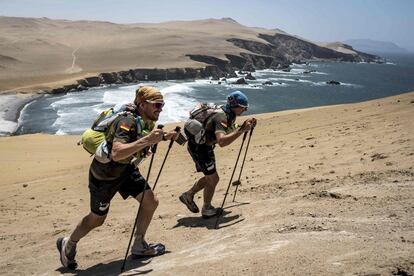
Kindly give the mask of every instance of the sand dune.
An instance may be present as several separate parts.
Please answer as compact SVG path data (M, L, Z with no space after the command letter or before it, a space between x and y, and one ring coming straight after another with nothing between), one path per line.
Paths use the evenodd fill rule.
M161 23L117 24L108 22L86 21L53 20L45 18L0 17L0 92L8 91L29 92L44 90L74 83L78 79L97 75L103 72L112 72L141 68L202 68L208 64L190 59L187 55L196 55L211 56L226 60L226 54L238 56L242 53L253 53L245 48L238 47L228 39L238 39L263 43L258 48L265 49L269 42L259 37L259 34L268 35L283 34L289 37L294 37L278 29L271 30L244 26L229 18L186 21L176 21ZM346 49L346 53L355 54L351 49ZM333 47L338 51L345 50L340 47ZM267 55L265 51L259 55ZM308 40L299 38L304 42Z
M0 90L14 89L27 90L31 88L41 89L45 87L57 85L55 82L70 83L71 76L79 78L100 73L140 68L204 67L205 64L193 61L184 55L189 54L200 54L224 57L224 53L234 53L247 52L226 41L226 39L234 37L256 41L262 41L257 36L258 32L269 34L273 34L277 31L255 28L250 28L228 20L207 19L207 20L169 22L156 24L116 24L108 22L57 20L47 19L0 17L0 48L1 52L0 61L2 65L0 83ZM76 59L75 68L73 62L74 55Z
M259 123L253 136L236 202L232 204L230 195L218 230L213 230L214 220L204 220L188 211L178 200L178 196L192 184L198 176L184 147L174 145L157 188L160 204L147 235L148 240L165 243L170 253L147 261L128 260L126 276L149 273L153 275L391 275L409 275L414 273L414 233L413 228L414 206L414 92L362 103L257 115ZM37 134L0 138L1 161L0 206L1 215L0 224L0 275L57 275L68 272L61 268L54 242L57 237L69 234L81 216L89 211L89 196L87 186L87 171L91 160L87 153L75 145L78 137ZM116 195L106 224L81 241L78 247L79 275L118 275L137 205L133 200L123 201ZM239 140L233 145L216 151L221 179L213 204L219 205L223 198L240 144ZM151 178L154 179L166 150L165 144L160 144ZM146 172L147 161L141 172ZM200 195L195 201L202 203Z

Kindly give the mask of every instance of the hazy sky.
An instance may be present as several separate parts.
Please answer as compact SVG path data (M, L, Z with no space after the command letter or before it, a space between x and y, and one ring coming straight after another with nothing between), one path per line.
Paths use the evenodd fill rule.
M315 41L325 42L330 41L341 41L354 38L366 38L384 41L391 41L406 49L414 50L414 0L268 0L207 0L169 0L149 0L145 1L131 0L0 0L0 15L9 16L32 17L46 17L55 19L88 20L101 20L122 23L158 22L176 20L191 20L198 19L231 17L243 25L270 28L279 28L289 33Z

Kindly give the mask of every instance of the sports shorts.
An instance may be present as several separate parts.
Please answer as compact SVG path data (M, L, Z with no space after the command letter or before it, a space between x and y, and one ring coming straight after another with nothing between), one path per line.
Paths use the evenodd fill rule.
M137 169L136 170L131 164L127 169L125 173L120 178L112 180L104 181L106 180L97 180L89 170L89 180L90 202L90 207L91 211L97 215L102 216L106 215L108 213L111 200L118 191L124 200L131 196L135 198L142 192L144 191L146 181ZM148 184L145 189L152 189Z
M204 175L211 175L215 173L216 173L216 164L214 150L214 146L212 146L204 144L198 145L200 144L196 144L189 139L188 142L187 148L192 158L195 163L197 172L203 172Z

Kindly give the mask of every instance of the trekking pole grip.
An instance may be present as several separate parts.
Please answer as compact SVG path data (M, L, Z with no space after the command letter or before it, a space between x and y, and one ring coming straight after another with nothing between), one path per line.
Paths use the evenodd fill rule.
M176 126L174 130L174 131L178 133L179 131L180 133L181 127L180 126ZM173 144L174 140L172 137L171 140L169 144L169 148L171 148Z
M155 144L153 145L152 146L152 153L155 154L157 149L157 145L159 144ZM157 124L157 129L163 129L164 125L160 124L158 126Z

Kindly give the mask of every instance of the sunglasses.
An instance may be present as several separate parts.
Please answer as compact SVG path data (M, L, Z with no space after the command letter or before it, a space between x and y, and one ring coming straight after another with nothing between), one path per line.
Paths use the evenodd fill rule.
M244 109L246 112L248 108L248 106L240 105L239 105L237 106L240 107Z
M153 107L157 109L162 109L164 107L165 103L163 102L157 102L146 100L145 102L152 104Z

